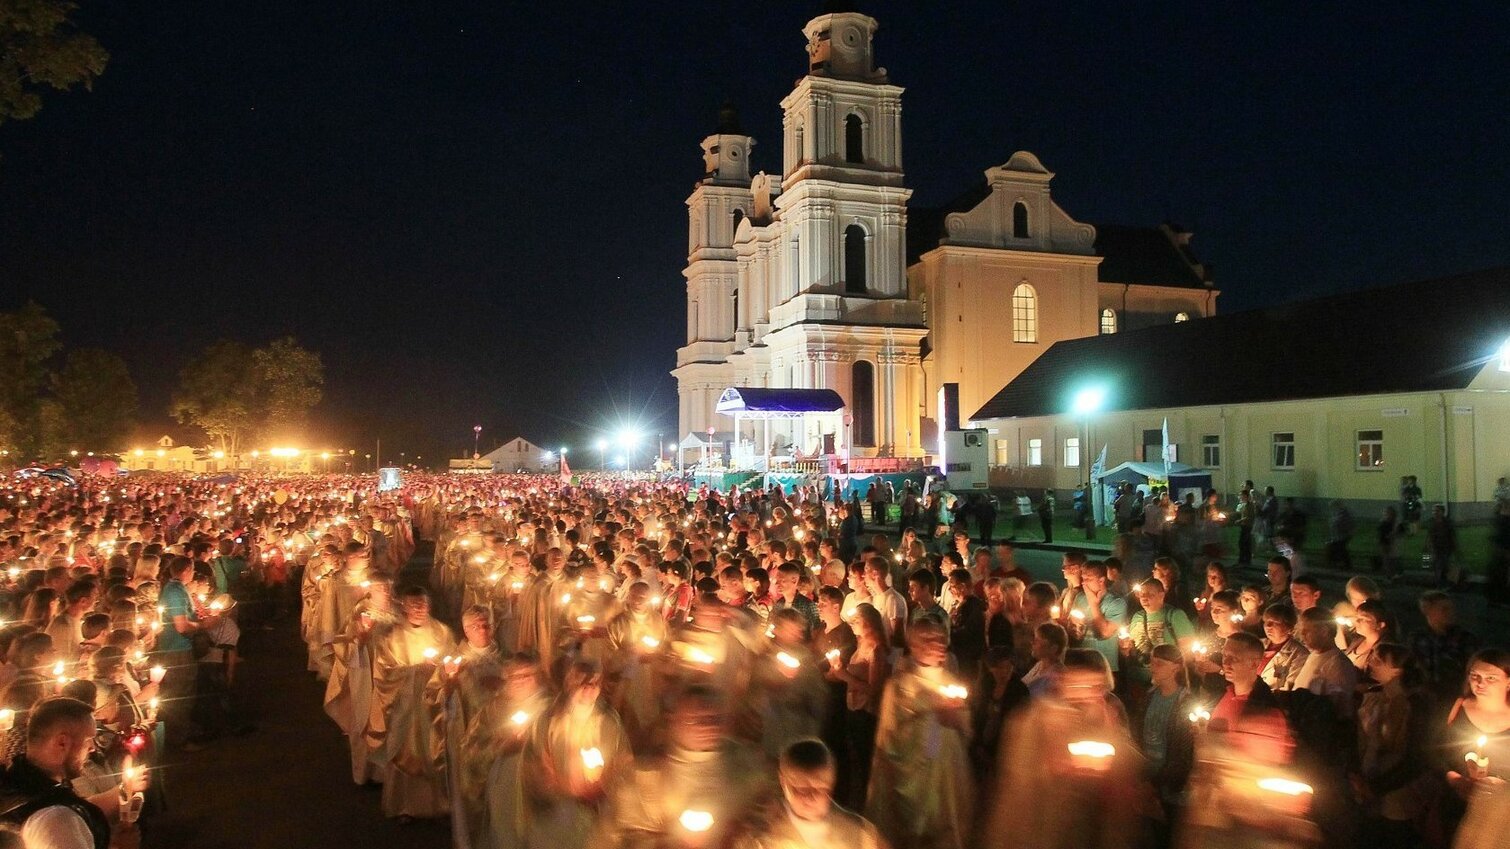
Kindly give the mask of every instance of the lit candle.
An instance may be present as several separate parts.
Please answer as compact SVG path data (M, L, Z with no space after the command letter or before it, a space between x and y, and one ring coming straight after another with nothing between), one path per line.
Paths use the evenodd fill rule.
M715 662L715 658L700 648L694 647L687 652L688 660L701 665L711 665Z
M564 593L560 598L559 603L563 605L570 603L572 596L570 593Z
M709 831L714 823L714 818L711 812L689 809L682 812L678 820L683 829L694 834L700 834Z
M825 653L825 658L831 665L836 663L841 656L841 651L838 649L832 649Z
M959 701L963 701L967 699L969 695L968 689L964 686L956 684L945 684L939 688L940 694L948 699Z
M1312 794L1314 792L1311 786L1304 783L1288 779L1276 777L1261 778L1256 782L1258 787L1263 790L1293 797Z
M160 665L154 665L149 671L149 681L154 684L161 684L166 674L166 668Z
M1204 732L1207 728L1211 716L1210 711L1203 707L1196 707L1189 715L1189 720L1196 726L1199 731Z
M1057 605L1053 605L1050 610L1051 618L1056 620L1061 617L1061 607Z
M648 649L654 650L660 646L660 640L653 636L649 635L641 636L640 643Z
M1118 639L1124 641L1131 640L1130 630L1124 627L1119 629L1118 634Z
M1071 619L1078 623L1082 623L1085 619L1085 613L1082 611L1077 609L1071 611L1070 614Z
M1469 777L1476 780L1486 777L1489 767L1489 758L1487 753L1479 754L1485 750L1488 741L1486 736L1479 736L1476 742L1476 751L1469 751L1465 757L1466 762L1473 765Z
M155 721L160 707L160 700L158 697L154 697L148 700L148 721Z
M600 750L596 748L580 749L580 754L583 764L585 777L590 781L596 781L600 778L605 765L605 761Z
M531 717L527 712L520 710L512 714L510 718L510 722L517 727L522 727L527 724Z
M423 650L422 655L425 661L431 663L439 656L439 651L433 647L429 647Z
M777 662L788 669L794 670L800 667L800 661L795 657L783 651L777 653L776 658Z
M11 709L0 709L0 732L8 732L14 728L15 720L15 711Z
M579 628L583 630L590 630L594 627L596 620L594 616L590 615L582 615L575 618Z

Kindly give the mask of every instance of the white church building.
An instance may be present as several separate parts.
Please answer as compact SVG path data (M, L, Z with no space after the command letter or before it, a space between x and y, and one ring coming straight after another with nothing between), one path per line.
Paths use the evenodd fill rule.
M833 389L847 402L845 412L739 425L748 455L850 453L859 467L878 458L921 460L937 451L937 390L946 383L958 384L961 416L966 419L1056 341L1214 315L1217 289L1189 251L1189 235L1174 228L1102 227L1075 221L1051 199L1050 173L1033 154L1020 151L986 173L986 182L943 209L910 210L902 165L901 89L875 61L873 42L878 23L860 12L840 11L818 16L806 24L808 71L784 99L781 175L750 171L755 139L743 133L732 109L725 107L716 133L702 140L704 173L688 199L687 342L677 353L680 432L685 440L734 428L734 421L714 409L728 387Z

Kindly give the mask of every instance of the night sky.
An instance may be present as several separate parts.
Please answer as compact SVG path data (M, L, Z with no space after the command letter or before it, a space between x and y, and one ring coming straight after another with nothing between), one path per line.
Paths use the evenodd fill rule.
M0 310L35 298L63 324L66 344L110 347L125 355L142 390L142 419L162 423L178 370L191 352L222 336L258 343L288 333L324 355L328 386L309 443L371 445L433 457L470 451L472 425L482 423L484 448L519 433L544 445L574 444L584 466L598 432L633 419L671 439L675 429L674 351L684 340L685 201L701 168L699 145L728 97L758 142L753 165L780 174L780 100L806 66L802 26L822 3L205 2L84 0L80 21L112 54L93 92L50 95L37 119L0 126ZM873 0L859 7L879 20L878 56L904 94L904 160L916 207L943 203L1020 149L1032 150L1055 173L1054 198L1080 221L1153 225L1168 219L1194 230L1196 252L1214 267L1222 311L1510 263L1510 72L1506 4L1333 4L904 2Z

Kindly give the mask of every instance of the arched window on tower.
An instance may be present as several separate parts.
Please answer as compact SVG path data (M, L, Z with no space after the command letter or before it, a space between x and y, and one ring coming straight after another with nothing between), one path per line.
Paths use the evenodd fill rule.
M735 208L731 215L732 222L731 237L731 241L737 238L737 231L740 224L745 219L745 214L743 209Z
M854 163L865 163L863 144L863 122L859 115L851 113L845 118L845 157L847 162Z
M852 419L851 428L851 438L854 445L860 447L875 447L875 413L874 368L870 362L859 359L853 363L851 371L851 386L850 409Z
M866 231L858 224L852 224L845 228L844 241L844 268L846 293L861 294L867 292L866 261Z
M1100 333L1104 335L1113 334L1117 332L1117 317L1115 311L1109 308L1106 308L1101 311L1100 320Z
M1028 210L1026 203L1019 201L1014 204L1013 211L1013 238L1025 239L1030 237Z
M1012 300L1013 330L1013 341L1020 343L1033 343L1037 341L1037 312L1036 293L1032 286L1023 282L1017 286L1013 293Z

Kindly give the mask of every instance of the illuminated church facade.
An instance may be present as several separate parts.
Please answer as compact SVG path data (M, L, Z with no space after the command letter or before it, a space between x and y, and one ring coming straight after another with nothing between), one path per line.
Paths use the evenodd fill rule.
M704 172L687 201L689 224L686 343L677 353L680 434L687 440L732 430L735 421L714 409L728 387L833 389L846 401L845 414L773 422L766 431L744 423L738 438L757 454L851 453L856 458L923 458L935 452L938 429L936 398L943 383L958 383L960 415L965 419L1056 341L1214 314L1216 294L1208 273L1189 253L1189 235L1170 228L1099 228L1073 220L1050 196L1051 173L1030 153L1019 152L986 173L986 183L942 209L910 210L902 158L901 89L874 63L875 20L859 12L841 11L818 16L806 24L808 71L783 100L782 167L779 176L749 170L755 139L743 133L731 108L721 113L718 131L702 140Z

